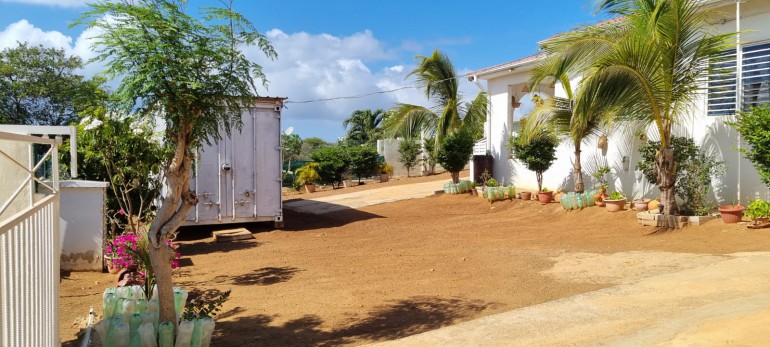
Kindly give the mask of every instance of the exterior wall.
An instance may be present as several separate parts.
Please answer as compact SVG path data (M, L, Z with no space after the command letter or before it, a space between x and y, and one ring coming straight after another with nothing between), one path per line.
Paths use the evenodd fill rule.
M394 176L407 176L407 171L403 164L399 160L399 145L402 139L386 139L377 141L377 152L384 157L385 162L386 162L393 166L394 170ZM409 173L412 176L421 176L424 175L422 171L423 167L421 159L415 168L411 169ZM436 172L440 172L440 165L436 165Z
M72 271L101 271L103 260L103 246L105 234L105 215L106 203L105 190L109 183L103 182L73 181L62 181L60 193L60 219L62 247L61 256L61 269Z
M710 117L706 115L706 97L705 93L695 101L690 117L673 129L676 135L692 137L701 148L725 163L727 172L722 178L713 182L713 199L721 203L728 203L739 200L745 204L749 199L758 198L770 199L770 190L762 183L750 162L744 159L735 148L742 146L737 132L724 123L735 117ZM634 134L634 129L620 129L609 134L609 146L606 154L597 149L597 137L589 137L583 142L581 159L586 187L592 187L595 183L590 175L597 167L607 165L612 171L609 190L619 190L631 197L658 197L657 187L647 182L643 177L637 181L634 169L640 158L638 151L640 141ZM537 186L534 173L527 170L520 164L509 157L509 152L505 147L509 133L517 130L516 122L524 112L524 105L511 116L509 106L509 86L522 83L529 76L527 68L519 68L515 72L488 80L488 89L491 96L491 153L495 159L495 179L512 182L521 190L536 190ZM561 189L569 191L574 188L571 172L574 156L572 144L564 142L557 149L557 159L549 170L544 173L543 185L551 189ZM754 2L750 15L744 14L740 20L744 32L741 39L744 44L770 40L770 5ZM736 29L734 20L728 20L723 24L716 24L713 28L719 32L732 32ZM657 140L657 130L649 127L647 133L648 139ZM555 94L563 97L563 92L557 83ZM734 11L734 5L720 9L725 12Z
M27 177L27 173L21 168L17 166L4 157L0 157L0 174L3 178L0 181L0 205L4 204L9 197L15 192L21 182ZM31 156L30 151L31 146L27 143L21 143L3 140L0 140L0 150L7 154L22 165L29 165L29 161ZM8 218L30 206L30 194L34 183L28 183L25 187L2 214L0 214L0 220Z

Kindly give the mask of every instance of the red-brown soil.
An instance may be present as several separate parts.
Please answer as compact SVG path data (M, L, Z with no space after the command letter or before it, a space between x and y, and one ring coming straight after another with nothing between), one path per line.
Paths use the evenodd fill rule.
M601 208L593 207L574 212L564 212L558 204L541 205L531 201L503 201L491 205L479 197L443 195L332 213L320 216L285 212L286 230L272 230L270 225L251 226L255 239L243 242L216 243L209 237L211 230L189 229L180 234L183 267L177 271L176 283L188 289L232 289L232 295L218 319L214 346L310 346L355 345L401 337L484 316L611 286L623 281L604 278L589 280L569 280L550 273L560 256L582 253L620 257L619 269L623 268L623 251L659 258L670 252L722 255L734 252L770 250L770 231L750 230L743 225L727 225L718 220L700 226L650 235L653 229L637 225L634 211L610 213ZM101 314L100 294L112 277L106 274L72 273L62 279L61 300L62 341L73 341L78 328L75 320L86 315L91 304ZM648 275L673 269L647 269L637 264ZM595 268L608 266L598 261Z

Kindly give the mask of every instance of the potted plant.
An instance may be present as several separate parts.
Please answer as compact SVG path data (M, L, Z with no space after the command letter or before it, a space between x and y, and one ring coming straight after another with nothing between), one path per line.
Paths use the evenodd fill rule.
M752 220L752 225L756 226L768 224L770 221L770 203L760 199L756 199L749 204L745 211L745 216Z
M114 244L115 236L111 234L107 241L104 251L104 256L105 264L107 269L110 274L116 274L120 271L122 267L120 263L118 252L118 247Z
M388 182L391 175L393 175L394 170L393 166L385 162L383 162L383 163L379 165L380 178L380 182L383 183Z
M519 193L522 200L531 200L532 198L532 193L527 191L523 191Z
M652 199L647 198L644 198L640 199L636 199L633 201L634 205L634 208L638 211L647 211L648 209L648 205L651 200Z
M606 192L608 185L607 175L612 171L608 166L602 166L597 169L592 175L596 180L598 184L598 193L594 195L594 197L597 206L601 207L605 206L604 198L607 197Z
M743 218L745 207L739 204L734 203L730 205L723 205L718 208L719 212L724 223L731 224L740 222Z
M476 182L474 181L470 181L469 185L470 189L468 191L470 195L478 195L478 193L476 189Z
M538 201L539 199L540 204L544 205L550 203L552 199L553 195L553 192L548 189L549 188L543 187L542 190L537 193Z
M301 185L304 185L307 193L313 193L315 190L315 182L319 181L321 178L318 172L319 166L317 163L311 162L297 169L296 181Z
M625 206L626 200L625 196L621 192L615 191L609 195L609 197L604 199L604 203L606 204L606 208L608 212L615 212L623 210Z

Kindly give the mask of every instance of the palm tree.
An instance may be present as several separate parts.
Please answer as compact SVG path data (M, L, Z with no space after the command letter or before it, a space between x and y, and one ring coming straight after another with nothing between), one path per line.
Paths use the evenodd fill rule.
M427 137L435 137L436 144L440 144L444 137L460 130L466 130L473 136L475 140L483 136L483 125L486 119L487 111L487 95L481 91L471 102L463 102L462 96L459 91L459 81L453 65L449 59L436 49L430 57L417 56L418 66L406 76L415 76L418 87L424 89L426 97L435 104L432 108L400 103L385 123L385 135L391 137L415 138L421 135Z
M707 13L699 0L601 0L599 10L625 17L613 25L604 26L591 30L581 30L565 35L554 46L573 47L591 61L590 68L586 71L579 95L576 99L574 107L578 109L590 107L596 110L622 110L615 119L638 121L655 125L660 135L661 147L656 154L656 171L665 215L678 213L674 188L677 168L671 143L673 125L684 118L693 107L693 101L703 88L702 78L708 73L710 59L715 59L720 51L727 49L732 34L715 35L706 30ZM585 43L590 41L598 43L593 48Z
M584 72L580 60L574 56L575 50L557 51L553 51L545 60L536 66L528 83L532 90L544 80L560 81L565 92L567 98L557 97L549 98L544 105L536 107L527 117L528 121L523 132L533 134L542 134L541 128L549 124L554 133L561 137L565 137L572 141L575 152L575 158L573 166L574 191L582 193L585 189L583 179L581 160L581 144L586 137L592 134L597 134L601 128L609 126L609 119L606 113L590 107L575 108L575 96L570 79Z
M353 112L349 118L343 121L343 128L347 129L347 140L350 145L366 145L373 146L382 136L381 124L386 113L381 109L373 110L357 110Z

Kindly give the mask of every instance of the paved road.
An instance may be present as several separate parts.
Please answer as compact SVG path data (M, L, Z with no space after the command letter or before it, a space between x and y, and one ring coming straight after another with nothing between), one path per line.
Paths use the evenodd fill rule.
M310 199L292 201L284 203L284 208L305 213L317 214L322 214L345 209L354 209L367 206L409 199L422 198L429 196L434 195L436 191L443 190L444 180L420 183L408 184L366 190L345 194L340 194Z
M723 346L770 346L770 253L735 253L725 260L691 269L642 279L635 282L511 311L388 342L372 345L381 347L408 346Z

